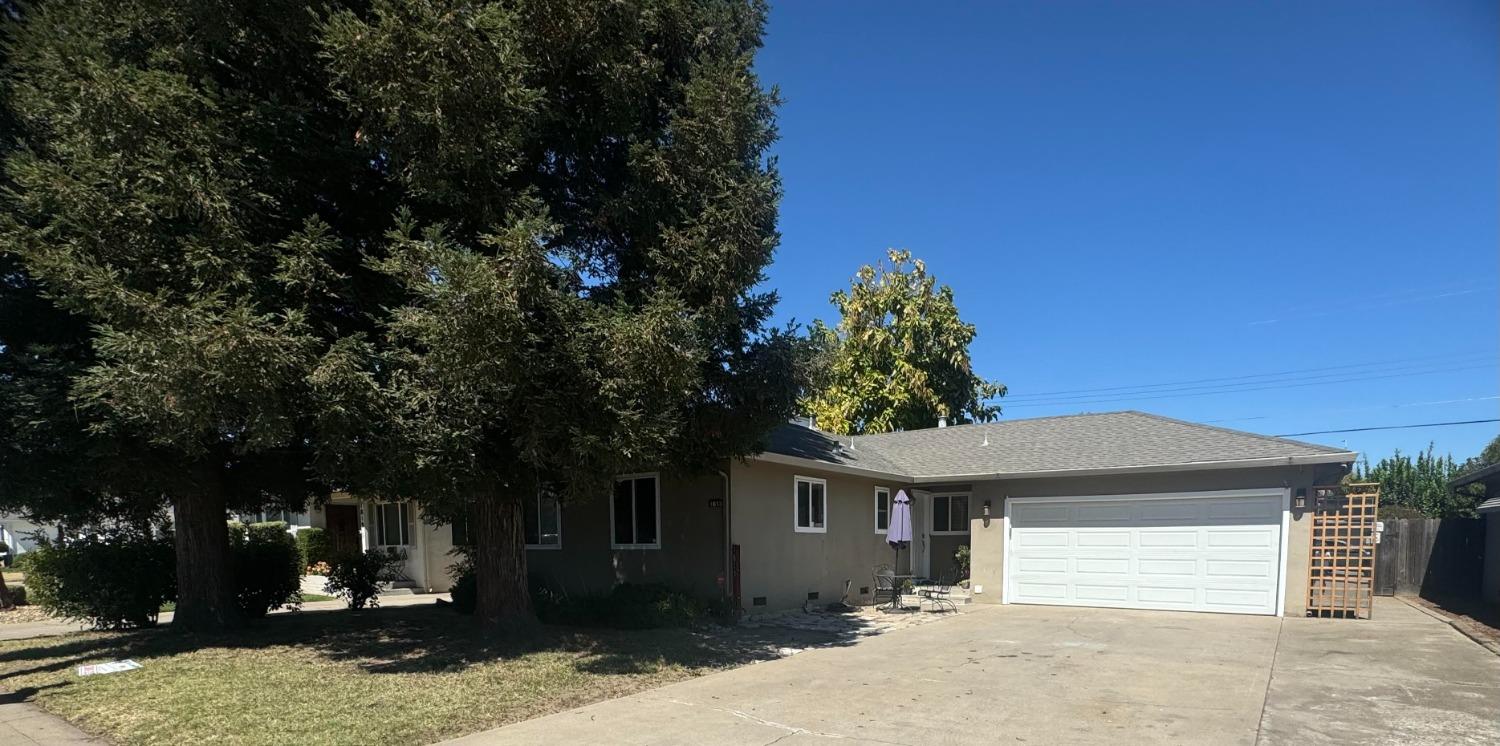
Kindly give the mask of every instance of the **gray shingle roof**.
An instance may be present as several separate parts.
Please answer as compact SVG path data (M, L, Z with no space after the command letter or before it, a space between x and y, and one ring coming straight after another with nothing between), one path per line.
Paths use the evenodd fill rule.
M1500 482L1500 463L1495 463L1474 469L1457 477L1449 482L1450 488L1458 488L1472 483L1483 482L1487 484L1493 482Z
M1341 455L1352 461L1354 454L1342 449L1182 421L1135 411L1014 420L855 437L852 451L849 436L835 436L794 425L783 425L773 435L767 452L922 479L952 477L1182 466L1257 459L1286 458L1337 461Z
M1500 512L1500 497L1494 497L1481 502L1476 510L1481 513Z

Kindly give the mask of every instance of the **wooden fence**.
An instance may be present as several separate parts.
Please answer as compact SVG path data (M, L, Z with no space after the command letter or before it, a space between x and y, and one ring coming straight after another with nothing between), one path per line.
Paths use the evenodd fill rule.
M1469 596L1478 594L1483 565L1485 536L1484 520L1471 518L1425 519L1384 519L1375 571L1375 592L1379 595Z

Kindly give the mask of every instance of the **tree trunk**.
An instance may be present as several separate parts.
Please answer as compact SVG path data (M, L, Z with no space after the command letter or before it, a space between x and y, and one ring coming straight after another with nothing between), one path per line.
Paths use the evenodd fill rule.
M2 576L0 579L0 610L7 610L12 608L14 604L7 586Z
M241 621L236 601L229 552L226 505L223 493L215 479L211 484L201 484L197 494L180 497L173 501L177 583L177 600L172 627L195 631L207 631L235 626Z
M475 533L472 557L476 575L476 617L487 627L507 629L535 626L536 622L529 592L523 529L523 510L520 502L510 496L495 496L475 506L474 517Z

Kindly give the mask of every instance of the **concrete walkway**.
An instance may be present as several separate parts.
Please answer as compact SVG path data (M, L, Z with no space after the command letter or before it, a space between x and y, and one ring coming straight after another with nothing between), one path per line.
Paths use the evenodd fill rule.
M32 623L0 624L0 641L28 639L61 635L88 630L87 625L63 620L53 620ZM432 594L396 594L379 597L380 607L386 608L437 603L438 599L449 600L448 593ZM340 600L303 603L300 610L287 609L270 612L274 614L318 612L345 610L348 604ZM170 611L160 615L159 623L163 625L169 624L174 616ZM4 742L0 740L0 746L4 746Z
M1500 660L1445 624L1393 599L1378 599L1374 621L1341 621L1030 606L980 607L943 621L750 666L461 738L459 744L601 743L632 744L787 744L825 742L831 738L883 744L1052 743L1500 743Z
M0 693L0 744L7 746L60 746L66 744L83 744L102 743L63 720L44 712L32 704L20 700L19 695Z

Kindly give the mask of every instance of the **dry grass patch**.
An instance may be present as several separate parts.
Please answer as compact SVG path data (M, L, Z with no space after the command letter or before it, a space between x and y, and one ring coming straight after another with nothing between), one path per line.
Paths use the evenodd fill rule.
M620 631L547 628L524 638L497 639L478 632L468 619L431 606L274 615L234 635L191 636L164 629L127 633L90 633L0 644L0 689L12 690L89 731L127 744L232 743L366 744L427 743L647 689L767 656L762 645L730 642L735 636L686 630ZM137 671L78 678L76 665L133 657L144 666Z

